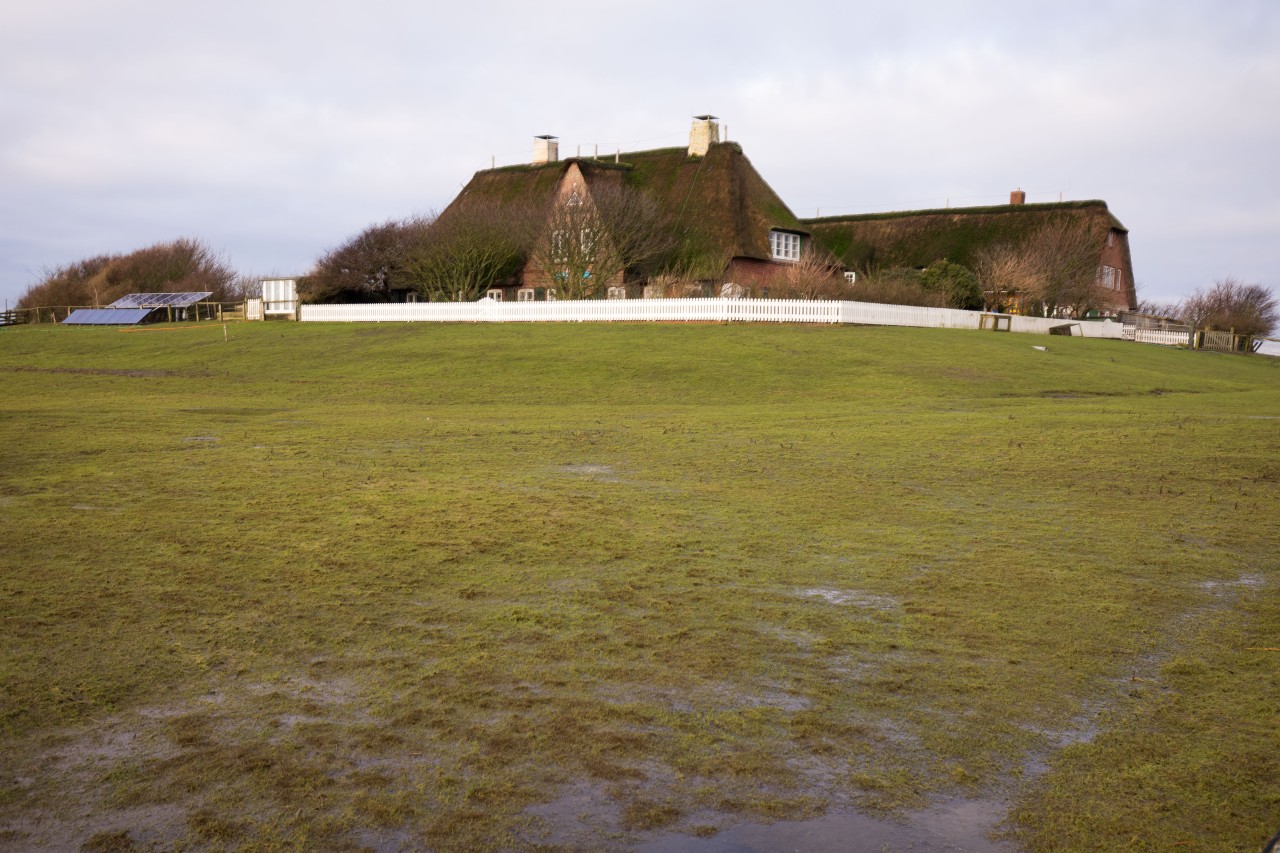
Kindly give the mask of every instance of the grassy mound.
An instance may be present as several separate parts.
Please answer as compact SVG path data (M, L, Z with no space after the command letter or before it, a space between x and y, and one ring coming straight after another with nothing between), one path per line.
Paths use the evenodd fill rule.
M737 821L789 818L849 807L896 814L946 796L999 797L1015 806L1006 832L1027 850L1251 848L1274 831L1280 788L1275 701L1280 642L1280 362L1102 341L932 330L739 326L332 326L262 323L176 331L23 328L0 331L0 752L0 846L430 846L443 849L620 846L668 829L702 835Z

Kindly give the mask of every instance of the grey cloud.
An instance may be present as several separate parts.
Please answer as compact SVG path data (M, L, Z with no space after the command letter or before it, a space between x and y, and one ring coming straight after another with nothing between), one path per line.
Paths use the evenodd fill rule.
M525 160L533 133L557 133L566 152L598 142L632 148L680 144L691 113L716 112L768 180L800 214L997 202L1018 184L1040 197L1104 197L1131 230L1137 272L1152 297L1171 298L1230 273L1274 284L1280 272L1273 151L1280 150L1279 12L1268 2L965 3L829 2L782 8L775 3L561 3L546 8L511 2L462 4L235 2L194 6L138 0L103 3L53 1L0 12L0 126L0 293L14 300L43 267L183 235L202 237L246 272L299 272L324 250L371 222L442 207L477 168Z

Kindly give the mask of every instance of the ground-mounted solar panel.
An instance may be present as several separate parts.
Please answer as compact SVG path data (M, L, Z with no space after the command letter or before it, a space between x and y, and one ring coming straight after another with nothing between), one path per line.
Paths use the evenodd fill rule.
M101 308L99 309L75 309L67 318L63 320L63 324L77 325L134 325L143 321L154 308Z
M170 293L137 293L124 296L114 302L108 307L113 308L147 308L170 307L179 308L191 306L211 296L213 292L174 292Z

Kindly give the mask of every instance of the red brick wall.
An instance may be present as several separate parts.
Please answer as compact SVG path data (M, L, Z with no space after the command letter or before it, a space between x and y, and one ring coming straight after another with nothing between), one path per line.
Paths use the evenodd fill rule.
M1108 298L1107 302L1114 311L1136 308L1136 291L1128 243L1128 236L1126 232L1113 229L1109 233L1109 245L1104 245L1099 262L1101 266L1108 266L1118 270L1121 278L1118 290L1103 291Z

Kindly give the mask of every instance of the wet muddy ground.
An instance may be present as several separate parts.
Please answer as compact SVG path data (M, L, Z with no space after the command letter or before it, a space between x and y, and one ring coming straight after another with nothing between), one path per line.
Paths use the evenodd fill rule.
M581 781L549 802L526 809L527 828L511 850L535 846L550 850L629 849L650 853L746 853L772 851L966 851L970 853L1018 853L1020 846L1002 835L1003 825L1020 792L1051 769L1054 753L1067 746L1091 741L1101 732L1105 717L1131 683L1159 684L1161 667L1178 652L1196 622L1232 606L1240 595L1267 585L1264 576L1247 572L1236 577L1198 582L1200 603L1169 622L1162 646L1135 659L1107 694L1097 696L1060 730L1036 732L1048 746L1023 758L1016 780L982 796L937 797L926 807L891 816L865 814L834 800L823 815L761 823L714 811L683 814L677 829L627 830L618 799L600 784ZM133 803L124 808L104 793L115 774L143 758L166 758L178 752L157 735L156 725L184 717L196 708L177 705L140 710L87 731L50 736L47 747L28 757L25 767L9 767L20 790L56 779L62 793L56 805L0 816L0 851L88 849L170 849L179 846L201 804L190 799L164 803ZM316 714L360 714L354 696L335 691L334 685L295 679L289 688L311 700ZM405 830L357 828L348 838L357 848L387 853L423 849L419 836ZM894 600L846 590L804 589L796 593L847 606L880 610L896 607ZM318 722L320 717L281 717L282 727ZM219 706L227 699L210 693L202 705ZM650 784L660 784L656 770Z

